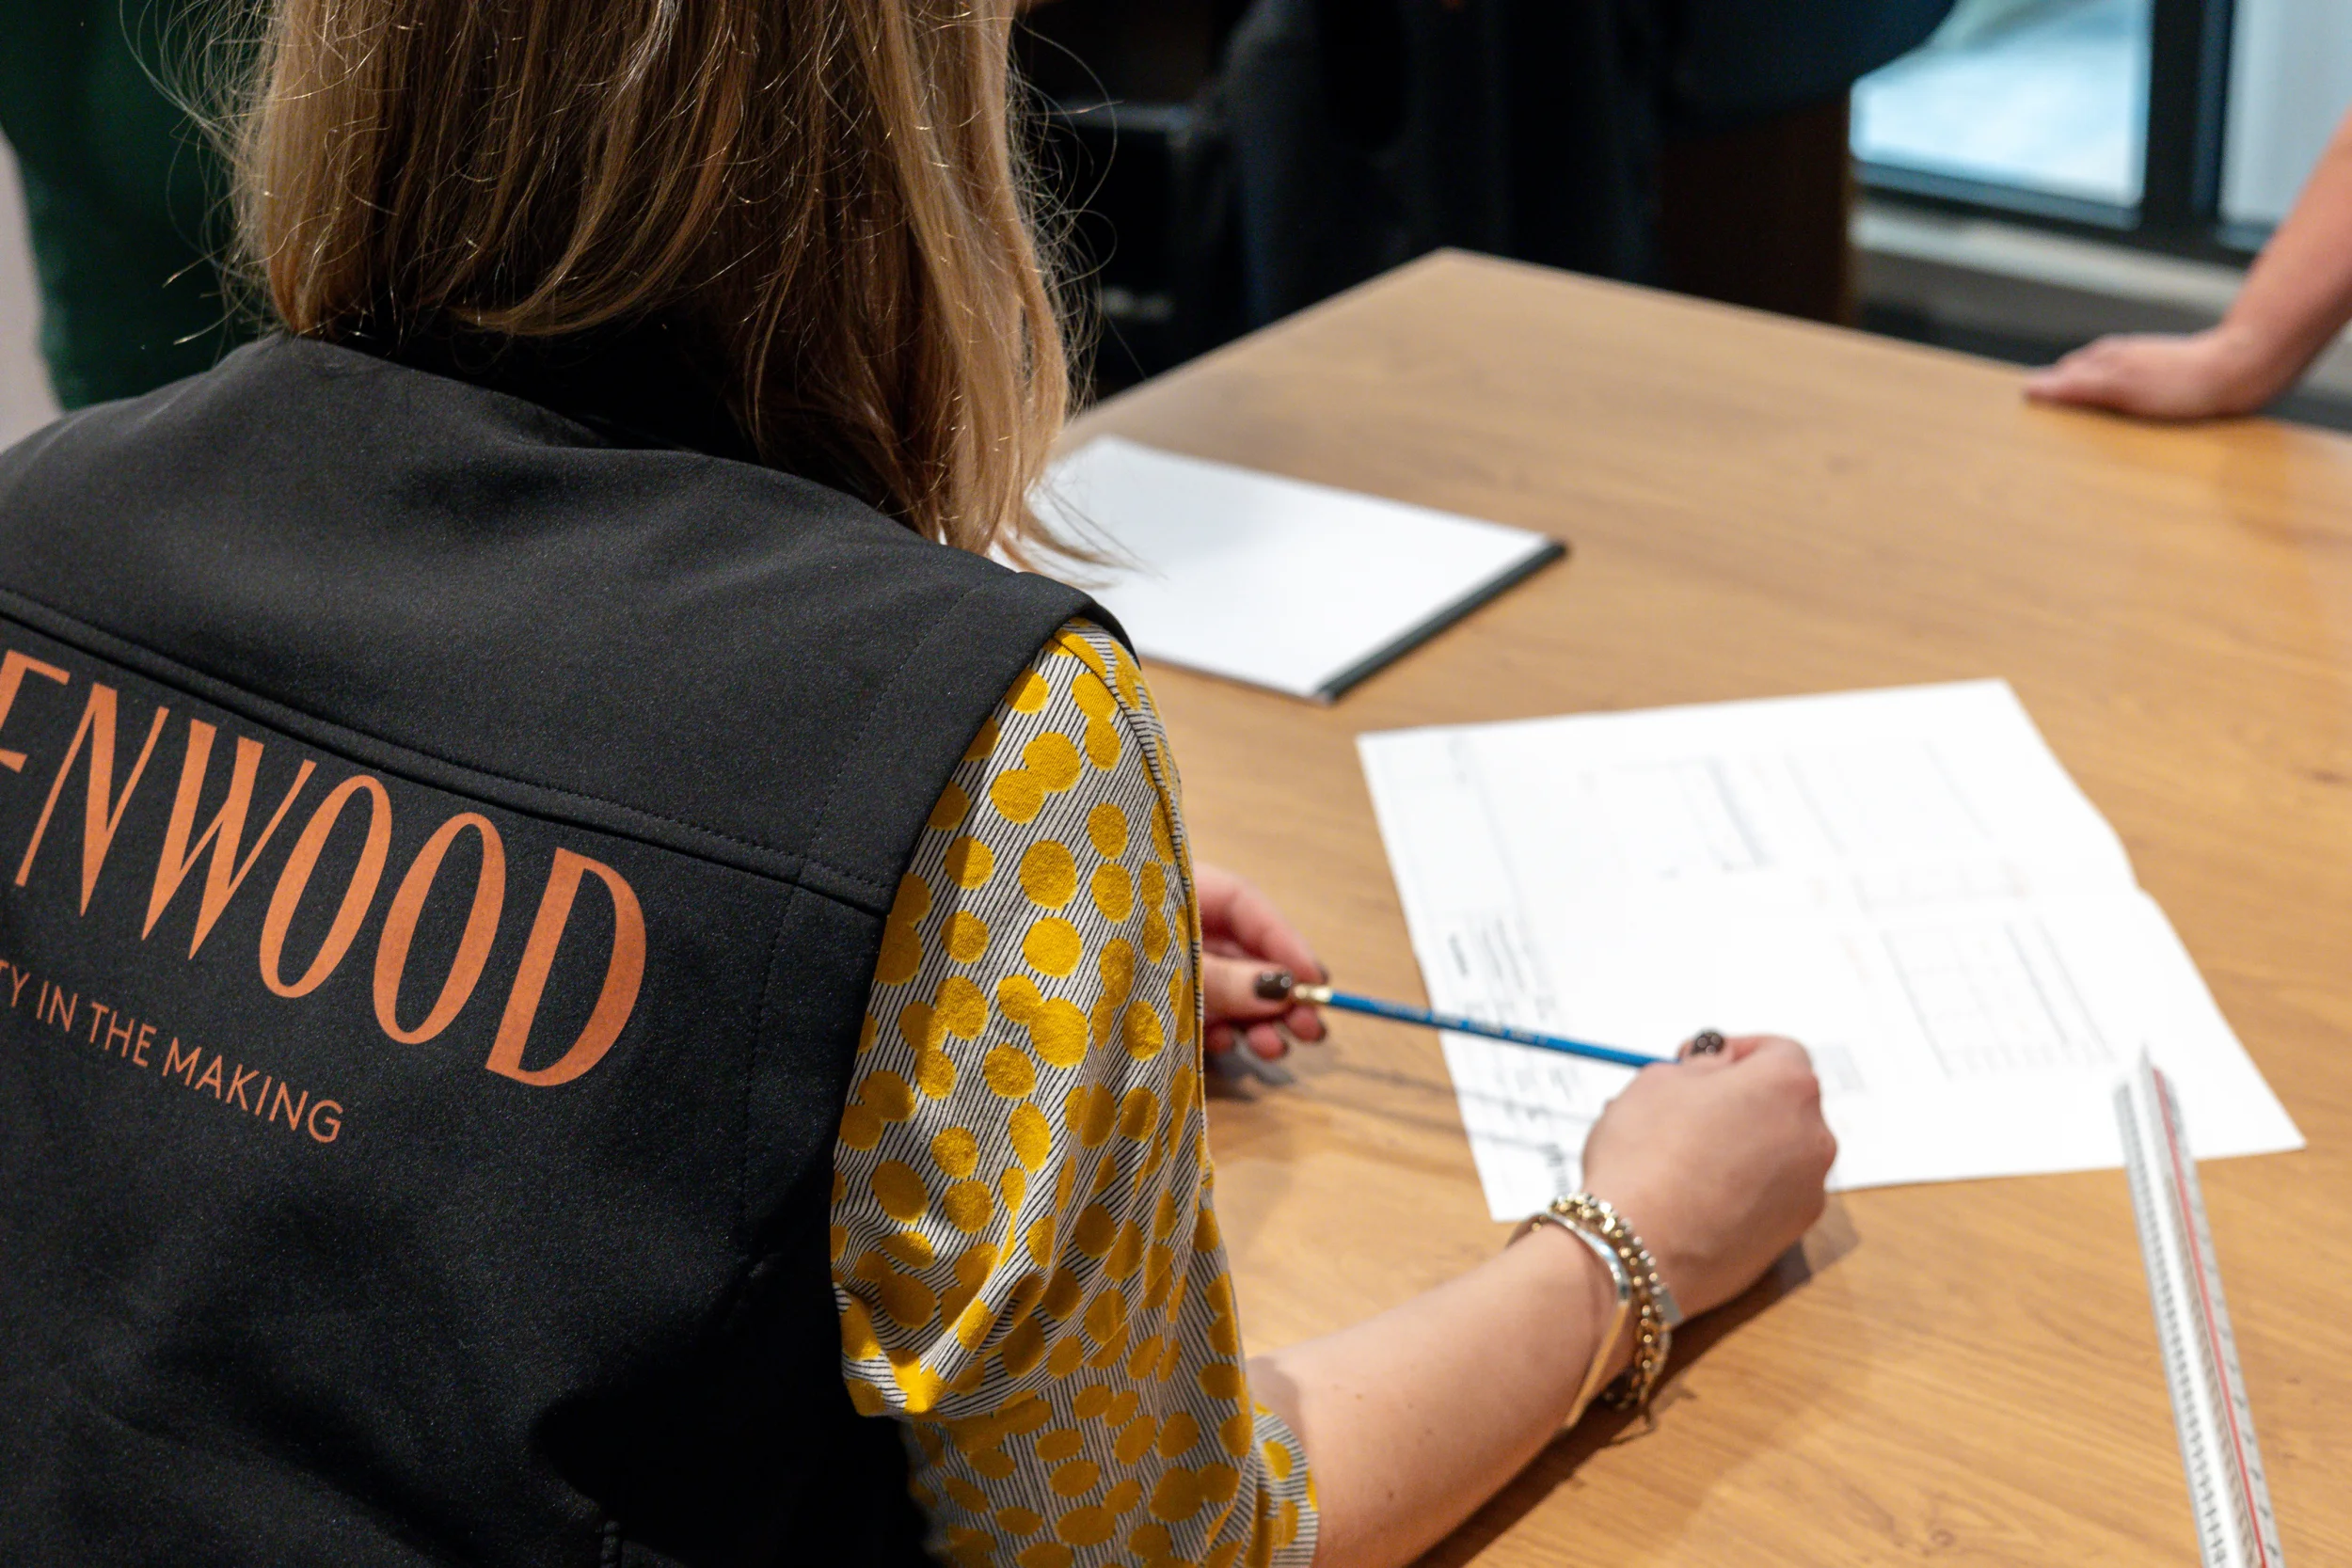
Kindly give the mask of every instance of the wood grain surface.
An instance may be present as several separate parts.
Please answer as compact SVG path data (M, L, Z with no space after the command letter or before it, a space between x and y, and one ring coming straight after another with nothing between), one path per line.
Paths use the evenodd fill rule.
M1116 431L1156 445L1546 531L1572 543L1574 554L1326 708L1157 668L1198 854L1242 869L1281 901L1349 986L1416 1001L1423 995L1352 744L1363 730L1999 675L2010 680L2061 758L2117 828L2248 1047L2312 1144L2304 1153L2211 1164L2203 1178L2288 1558L2302 1564L2352 1561L2352 440L2258 420L2170 430L2025 405L2014 371L1950 355L1481 259L1436 256L1096 408L1071 436ZM1592 1422L1563 1439L1429 1560L1445 1563L2192 1564L2198 1560L2123 1176L2112 1172L1874 1191L1839 1198L1812 1243L1812 1277L1761 1287L1692 1335L1648 1434ZM1251 1345L1263 1348L1332 1328L1425 1288L1497 1248L1434 1037L1345 1017L1329 1046L1295 1053L1296 1086L1224 1095L1211 1108L1219 1207Z

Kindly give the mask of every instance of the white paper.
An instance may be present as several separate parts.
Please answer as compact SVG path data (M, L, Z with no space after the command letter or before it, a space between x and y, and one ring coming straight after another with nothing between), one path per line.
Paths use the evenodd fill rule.
M2201 1158L2300 1148L2300 1136L2230 1029L2161 911L2137 885L2121 841L2058 763L2005 682L1985 682L1370 735L1359 740L1374 802L1434 1006L1663 1055L1699 1027L1791 1034L1812 1049L1840 1150L1834 1188L2120 1165L2110 1092L2144 1047L2179 1085ZM1629 1070L1451 1034L1442 1041L1492 1213L1516 1218L1576 1187L1583 1136Z
M1307 698L1326 701L1461 611L1560 552L1555 542L1531 531L1151 449L1103 436L1057 464L1035 499L1041 513L1082 538L1107 542L1118 558L1105 569L1078 564L1056 572L1086 586L1115 615L1144 656Z

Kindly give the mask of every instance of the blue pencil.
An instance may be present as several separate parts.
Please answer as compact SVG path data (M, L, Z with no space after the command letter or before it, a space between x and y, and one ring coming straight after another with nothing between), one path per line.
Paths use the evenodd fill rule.
M1670 1060L1569 1038L1500 1025L1402 1004L1335 990L1328 986L1301 984L1291 987L1290 999L1302 1004L1330 1007L1441 1030L1476 1036L1636 1069Z

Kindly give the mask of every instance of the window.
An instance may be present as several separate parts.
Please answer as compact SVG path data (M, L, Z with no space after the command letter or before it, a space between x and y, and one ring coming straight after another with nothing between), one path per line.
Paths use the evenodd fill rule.
M1962 0L1930 42L1856 84L1852 144L1867 187L1944 207L2019 217L2192 257L2242 261L2289 208L2335 124L2352 103L2352 4L2344 0Z
M2342 0L2237 0L2232 50L2220 204L2222 217L2231 224L2267 227L2282 219L2352 97L2352 7Z
M2151 0L1964 0L1926 45L1860 82L1854 95L1854 150L1864 163L2124 208L2138 204L2144 154Z

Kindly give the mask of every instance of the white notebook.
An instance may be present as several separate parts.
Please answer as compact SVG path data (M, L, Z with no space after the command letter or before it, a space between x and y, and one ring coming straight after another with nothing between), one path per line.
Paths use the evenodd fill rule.
M1036 499L1039 512L1077 538L1107 546L1115 560L1107 566L1055 566L1056 574L1085 587L1119 619L1139 653L1152 658L1325 703L1565 552L1565 546L1541 534L1391 500L1165 452L1115 437L1101 437L1057 464Z

